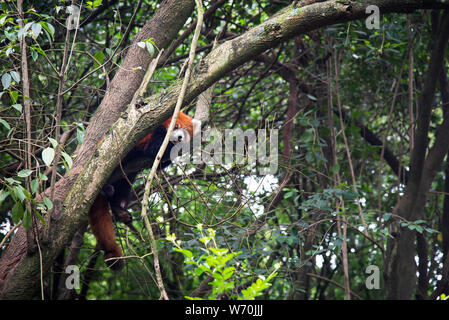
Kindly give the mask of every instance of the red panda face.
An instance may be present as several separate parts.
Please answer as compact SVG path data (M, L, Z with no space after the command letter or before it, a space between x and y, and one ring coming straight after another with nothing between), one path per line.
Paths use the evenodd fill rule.
M188 130L180 127L177 123L170 137L170 141L175 144L178 143L185 143L189 142L191 138Z
M192 118L184 113L180 112L177 119L175 127L170 137L170 141L175 144L180 143L189 143L193 136L199 133L201 128L201 122L198 120ZM169 123L170 118L167 122Z

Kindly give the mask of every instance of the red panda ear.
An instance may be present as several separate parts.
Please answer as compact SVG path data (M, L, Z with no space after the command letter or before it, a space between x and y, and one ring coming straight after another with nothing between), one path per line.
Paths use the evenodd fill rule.
M168 118L167 120L162 123L162 126L167 130L169 128L172 118L172 117Z

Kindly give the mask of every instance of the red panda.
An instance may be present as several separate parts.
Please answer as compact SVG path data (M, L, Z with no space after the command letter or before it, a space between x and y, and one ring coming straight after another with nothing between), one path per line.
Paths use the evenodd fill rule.
M135 180L137 173L127 174L127 179L123 178L112 184L106 184L95 200L89 212L88 218L93 233L96 237L99 249L104 250L104 257L106 265L114 270L121 270L124 264L122 259L110 259L113 258L119 258L123 256L122 250L115 240L115 236L113 228L113 221L110 212L110 208L116 220L127 224L131 223L132 218L128 211L128 206L132 199L131 183ZM159 127L139 141L135 147L128 153L122 161L122 165L124 165L133 159L142 157L152 159L149 167L151 166L161 146L166 134L171 121L171 117ZM200 130L200 124L198 120L193 119L181 111L178 115L175 127L171 135L169 144L161 159L161 163L158 169L164 168L171 163L170 156L170 152L173 146L178 143L187 143Z

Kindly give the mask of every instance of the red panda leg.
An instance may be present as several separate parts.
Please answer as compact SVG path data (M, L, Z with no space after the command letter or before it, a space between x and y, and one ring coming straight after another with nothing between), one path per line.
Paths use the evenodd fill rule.
M89 212L89 223L98 243L99 248L104 251L104 259L115 258L123 256L122 250L116 242L115 237L112 218L109 211L109 205L106 197L100 194L95 200ZM107 266L114 270L121 270L124 264L122 259L114 260L105 261Z

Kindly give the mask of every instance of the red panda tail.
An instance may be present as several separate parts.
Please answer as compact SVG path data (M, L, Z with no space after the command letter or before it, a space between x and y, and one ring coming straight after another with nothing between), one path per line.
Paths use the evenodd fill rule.
M123 255L122 250L116 242L115 237L112 218L109 211L109 206L106 197L100 194L95 200L89 212L89 221L92 231L96 238L99 248L104 251L104 257L106 265L112 269L117 271L122 269L124 264L122 259L117 259L106 261L108 259L122 257Z

